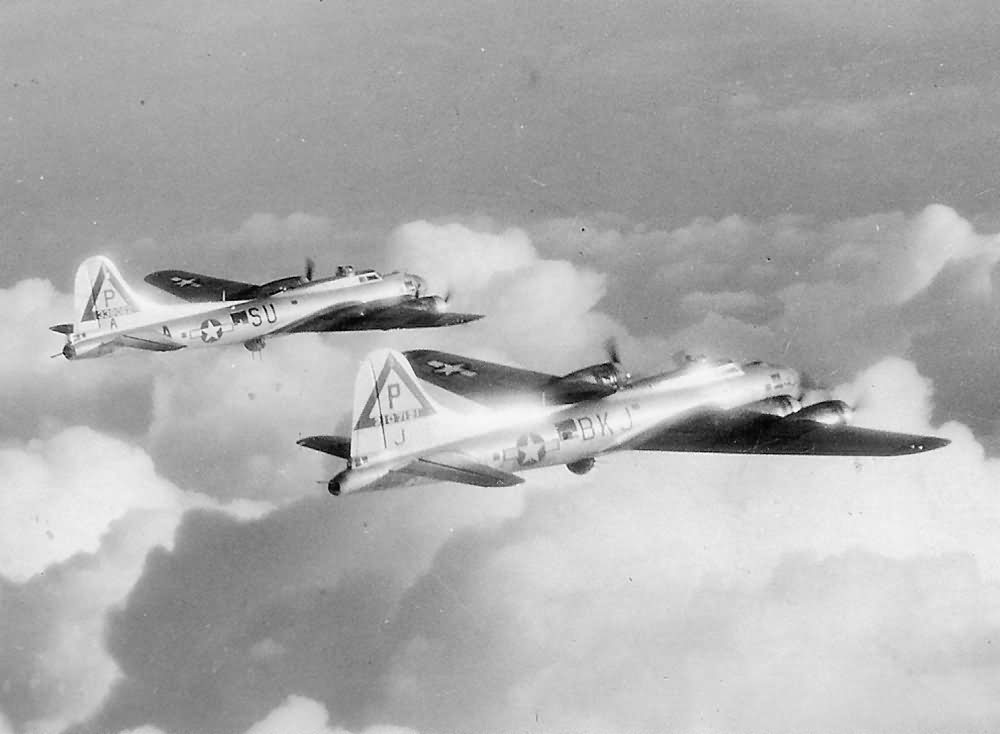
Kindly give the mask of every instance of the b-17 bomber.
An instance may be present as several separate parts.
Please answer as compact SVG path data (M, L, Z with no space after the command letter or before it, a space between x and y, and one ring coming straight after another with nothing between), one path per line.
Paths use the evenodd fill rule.
M186 301L169 305L152 304L136 295L107 256L92 256L79 265L74 282L76 322L56 325L49 328L67 337L61 354L70 360L103 356L123 348L164 352L196 347L241 343L253 353L262 349L268 337L291 333L384 330L450 326L479 319L482 315L449 312L447 298L428 293L425 281L415 274L396 272L383 275L373 270L356 270L351 266L340 266L333 277L313 279L313 263L308 260L304 273L258 285L179 270L157 271L146 276L146 282Z
M613 348L610 361L558 376L431 350L375 351L363 361L356 376L351 436L315 435L298 440L299 445L346 459L347 467L327 482L331 494L384 489L430 481L448 481L487 487L512 486L523 482L520 471L562 464L577 475L590 471L600 456L623 450L647 451L886 457L926 452L948 445L944 438L851 426L852 410L844 401L830 399L802 405L806 392L796 369L757 362L693 360L662 374L635 380L623 369Z

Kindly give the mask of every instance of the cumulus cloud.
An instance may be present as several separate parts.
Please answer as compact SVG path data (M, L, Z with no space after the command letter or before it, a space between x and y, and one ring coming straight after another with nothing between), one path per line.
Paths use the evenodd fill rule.
M491 732L538 725L542 730L741 730L747 725L775 731L883 729L928 731L949 721L989 728L1000 716L981 677L996 667L988 644L1000 618L984 613L1000 594L998 516L987 511L1000 473L965 428L954 424L940 430L956 442L946 450L897 460L674 455L608 456L584 479L555 468L531 473L523 506L509 494L450 486L298 504L248 525L237 525L218 516L188 517L173 553L159 553L110 629L111 648L126 677L85 732L140 725L137 710L165 730L241 731L280 707L322 719L321 707L352 730L388 721L419 730L466 728ZM874 366L835 390L841 395L867 395L866 422L929 431L931 388L910 363L896 358ZM926 700L928 686L953 692L954 709ZM762 706L759 691L793 690L784 704ZM205 705L205 688L229 706Z
M454 222L447 223L413 222L397 228L390 238L390 257L392 262L403 263L428 276L432 289L455 292L454 307L488 314L486 318L467 327L434 335L451 344L454 351L473 351L481 355L488 354L543 369L566 372L582 362L602 356L596 348L611 334L622 331L622 327L596 307L605 294L605 275L567 260L546 258L537 251L527 231L516 228L498 229L491 220L482 219L469 224Z
M235 236L236 240L243 239L255 246L286 246L292 244L318 244L330 236L333 229L332 224L328 218L301 212L294 212L283 219L271 213L256 213L242 223Z
M3 543L0 552L0 611L6 630L0 638L0 707L25 732L56 731L89 714L108 692L119 670L103 645L105 613L124 598L139 577L147 551L156 546L170 547L176 526L185 511L195 507L219 507L203 495L180 490L154 472L152 461L141 449L81 426L0 451L0 465L11 480L2 498ZM267 507L244 502L229 505L225 510L240 518L258 515Z
M198 487L212 496L224 498L241 497L285 501L306 495L316 488L314 481L323 478L318 456L294 444L304 434L345 432L344 419L349 414L355 367L366 342L349 336L347 349L337 338L304 335L270 341L260 358L252 359L249 352L238 348L179 355L161 367L152 391L152 419L148 427L148 448L170 478L184 486Z
M566 254L570 247L584 252L607 274L607 296L600 307L619 319L639 341L634 359L645 370L656 368L650 355L662 360L677 349L794 364L828 385L889 355L905 355L933 380L942 398L936 407L940 419L952 418L968 422L994 446L997 416L1000 408L987 384L995 356L992 345L1000 339L996 290L1000 235L980 233L954 209L934 204L909 217L901 212L880 213L821 224L807 217L786 215L758 222L734 215L717 220L702 218L673 230L656 230L608 217L551 221L536 228L539 251Z
M271 712L263 719L246 730L245 734L286 734L290 732L306 732L318 734L351 734L341 727L332 728L329 723L329 715L326 709L321 703L301 696L290 695L282 705ZM387 725L376 725L364 729L357 734L416 734L412 729Z
M983 614L997 595L998 517L989 511L1000 472L971 429L956 421L938 427L934 396L951 395L958 377L924 370L935 362L917 348L947 325L939 304L959 301L973 313L959 330L962 348L985 354L972 335L993 303L997 244L950 209L933 206L915 217L892 213L822 225L805 218L699 220L677 230L656 231L611 215L506 229L488 220L416 222L398 228L388 242L393 264L436 278L432 287L454 291L453 307L487 312L481 323L424 333L299 336L273 340L259 361L238 349L105 360L138 378L148 404L129 440L91 433L111 474L143 477L101 516L103 531L75 537L79 549L39 560L45 572L2 587L19 646L7 649L3 708L15 729L46 730L85 719L75 731L245 732L295 721L321 729L380 727L573 730L738 729L742 723L789 732L821 721L830 731L902 721L900 730L920 730L952 722L989 727L999 715L971 672L993 671L987 641L998 620ZM600 344L608 334L619 334L626 358L652 370L676 348L770 359L817 371L835 395L855 403L860 424L947 435L954 444L941 452L895 460L671 455L612 455L583 479L557 468L531 473L527 488L501 492L445 485L331 501L315 483L340 469L341 462L294 446L304 433L345 433L356 361L372 346L431 346L559 372L602 358ZM52 466L66 413L54 402L44 437L7 439L25 486L55 486L60 471ZM217 498L258 497L285 506L248 523L217 512L182 512L178 487ZM920 692L932 685L955 691L952 713L923 707ZM758 690L795 690L797 704L778 709L758 704ZM92 642L72 667L51 664L83 636ZM862 712L849 723L832 700ZM912 623L921 623L920 635L889 634ZM873 680L890 681L880 697L868 691ZM949 624L927 622L945 608Z
M240 731L258 721L293 693L323 701L334 720L351 727L386 722L385 718L369 721L366 714L376 692L370 687L372 673L383 668L392 647L381 642L395 623L396 605L404 590L429 567L434 554L445 540L468 526L489 527L520 512L521 492L488 493L464 487L443 487L430 495L400 492L354 497L342 504L323 496L295 503L247 525L217 514L189 514L179 531L174 553L155 551L124 609L112 617L107 643L125 676L101 710L81 731L112 731L151 723L167 731Z
M93 552L113 522L132 510L180 510L177 488L157 476L149 457L142 450L84 427L66 429L47 439L37 439L20 446L0 449L0 470L7 479L5 490L0 497L0 574L16 581L25 580L49 565L66 559L77 552Z
M59 353L64 341L62 336L48 331L50 325L73 321L72 296L60 292L46 279L28 279L0 291L0 307L7 316L0 325L0 336L6 346L6 355L0 366L0 374L6 389L0 393L0 435L27 439L37 435L40 429L54 421L63 425L82 423L96 428L118 432L135 432L140 430L148 413L150 379L145 370L134 369L134 363L127 359L117 362L114 371L93 362L68 365ZM113 394L116 400L106 399Z

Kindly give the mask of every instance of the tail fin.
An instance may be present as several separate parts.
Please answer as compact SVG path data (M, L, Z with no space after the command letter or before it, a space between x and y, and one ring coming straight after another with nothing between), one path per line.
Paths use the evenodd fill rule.
M445 442L455 435L460 419L457 413L440 405L427 394L405 357L397 351L382 349L369 354L362 363L357 374L355 385L351 456L353 467L362 466L377 456L395 453L410 453Z
M111 260L103 256L92 256L84 261L77 270L75 281L75 305L78 323L97 322L89 328L106 328L113 327L118 317L138 312L142 308L142 303L125 281Z

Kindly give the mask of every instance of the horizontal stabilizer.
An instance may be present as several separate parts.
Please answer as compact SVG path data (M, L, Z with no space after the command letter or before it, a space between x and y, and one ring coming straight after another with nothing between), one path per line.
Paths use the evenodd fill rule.
M129 334L123 334L115 337L113 341L118 345L124 347L156 352L175 351L183 348L187 346L167 337L155 339L140 337Z
M516 475L475 462L467 456L458 452L440 452L426 456L399 469L401 472L439 481L448 481L483 487L500 487L513 486L523 483L524 479Z
M298 445L345 459L350 459L350 439L346 437L326 435L318 435L303 438L297 441Z
M74 325L70 323L64 323L51 326L49 328L51 331L67 335L72 334L74 330Z

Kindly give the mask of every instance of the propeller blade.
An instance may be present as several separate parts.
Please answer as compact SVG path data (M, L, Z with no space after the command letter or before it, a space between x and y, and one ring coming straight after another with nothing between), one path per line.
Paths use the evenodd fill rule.
M311 257L307 257L305 261L305 269L304 274L306 282L311 282L313 279L315 265L314 261Z
M618 349L617 340L613 337L609 337L605 342L605 350L608 355L610 361L615 364L621 364L620 354Z
M825 389L825 386L816 381L810 373L800 372L799 379L800 377L800 387L804 390L816 390Z

